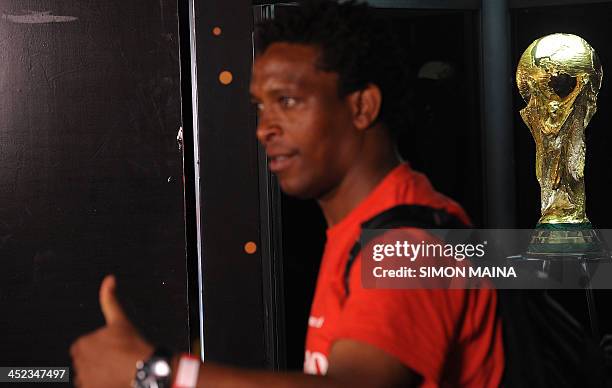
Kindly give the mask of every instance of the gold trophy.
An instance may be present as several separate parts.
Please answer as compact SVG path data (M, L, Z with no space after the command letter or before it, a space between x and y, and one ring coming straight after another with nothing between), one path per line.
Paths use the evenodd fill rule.
M585 193L584 182L585 148L584 131L596 110L596 101L602 80L602 68L596 52L584 39L576 35L557 33L537 39L525 50L520 59L516 75L517 84L521 95L528 105L519 113L530 129L536 144L536 175L541 188L541 215L527 252L527 256L543 257L565 256L597 257L604 254L607 250L597 231L593 229L585 213Z

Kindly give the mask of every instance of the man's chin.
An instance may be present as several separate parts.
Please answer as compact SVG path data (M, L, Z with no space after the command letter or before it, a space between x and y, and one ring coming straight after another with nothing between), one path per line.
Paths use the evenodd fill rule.
M300 182L293 181L289 179L283 179L279 177L278 179L280 188L283 193L289 196L300 199L313 199L317 197L315 192L306 185Z

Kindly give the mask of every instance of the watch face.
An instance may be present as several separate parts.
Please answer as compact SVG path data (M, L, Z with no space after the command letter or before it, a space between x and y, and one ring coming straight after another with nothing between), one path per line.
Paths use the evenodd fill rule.
M170 373L170 366L168 362L164 359L155 359L151 367L152 373L156 376L160 378L165 378L169 377Z
M133 386L135 388L170 388L170 376L171 372L169 363L166 359L154 357L149 360L145 363L139 361L137 364L137 371Z

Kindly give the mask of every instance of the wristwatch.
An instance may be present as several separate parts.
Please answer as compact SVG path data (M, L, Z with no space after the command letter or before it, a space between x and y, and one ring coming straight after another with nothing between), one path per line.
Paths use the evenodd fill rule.
M132 386L134 388L170 388L172 381L172 373L170 365L172 354L163 348L157 348L149 359L145 361L140 360L136 364L136 374Z

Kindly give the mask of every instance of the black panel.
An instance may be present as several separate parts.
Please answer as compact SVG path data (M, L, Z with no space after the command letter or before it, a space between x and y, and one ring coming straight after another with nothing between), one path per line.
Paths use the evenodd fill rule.
M195 2L195 31L197 51L197 62L198 116L200 165L202 261L203 275L204 354L206 359L242 366L259 367L270 365L270 358L266 351L262 273L258 152L255 130L255 119L248 92L253 51L252 44L253 18L251 2L246 0ZM218 77L223 70L233 73L233 81L228 85L221 84ZM244 249L246 242L255 242L259 248L255 254L247 254ZM217 36L212 33L214 27L221 27L221 34Z
M393 10L380 14L388 18L398 32L402 43L410 53L410 66L414 75L414 88L406 93L413 93L413 111L405 113L413 117L412 124L398 141L401 154L416 169L425 173L437 190L449 196L461 204L468 213L475 225L482 225L484 208L483 193L483 176L479 101L478 38L477 12L426 12Z
M0 41L0 262L0 365L69 365L68 345L78 336L103 324L96 293L103 275L112 271L118 275L119 295L131 317L150 339L182 350L188 348L185 239L181 156L174 140L180 123L180 91L177 10L175 1L8 1L1 2Z

